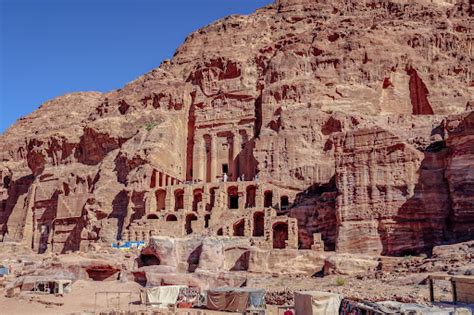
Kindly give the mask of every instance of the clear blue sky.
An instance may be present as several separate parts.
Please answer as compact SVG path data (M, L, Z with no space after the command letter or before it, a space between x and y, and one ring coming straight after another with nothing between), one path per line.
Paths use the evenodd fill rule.
M262 6L274 2L270 0L0 0L0 133L21 117L35 110L44 101L69 92L82 91L107 91L121 87L127 82L156 67L165 59L171 58L175 50L184 40L189 33L218 19L231 14L247 14Z

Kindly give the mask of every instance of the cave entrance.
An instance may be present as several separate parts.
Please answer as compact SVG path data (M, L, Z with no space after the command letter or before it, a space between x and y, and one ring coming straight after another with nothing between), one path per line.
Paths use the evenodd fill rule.
M86 271L90 279L94 281L115 280L117 279L119 270L117 269L109 268L105 267L103 268L97 267L99 268L90 269L86 269Z
M222 174L228 174L229 170L229 168L228 164L222 164Z
M175 211L177 211L184 208L184 190L180 189L175 192Z
M280 201L280 209L283 210L287 210L289 207L289 197L287 196L281 196Z
M211 212L215 204L216 194L217 187L213 187L209 190L210 196L210 201L208 205L207 206L207 210Z
M243 219L241 219L233 225L233 231L234 231L233 235L236 236L244 236L245 232L245 220Z
M248 271L249 267L250 259L250 251L245 251L236 261L234 265L230 270L231 271Z
M202 190L200 189L195 189L193 193L193 211L196 212L198 211L199 205L202 201Z
M203 245L201 244L195 249L191 252L187 260L188 266L188 272L194 273L193 272L198 268L202 251L202 249Z
M255 212L253 216L253 236L258 237L264 236L264 213L262 212Z
M166 221L177 221L177 217L175 215L171 214L166 217Z
M248 186L246 189L246 208L251 208L255 207L256 203L255 204L256 196L256 190L257 190L256 186L251 185L253 186Z
M234 186L228 188L228 195L229 199L228 206L229 209L238 209L239 207L239 201L238 188Z
M138 263L139 267L146 266L160 265L161 261L160 260L156 255L150 254L142 254L139 256Z
M264 207L268 208L273 206L273 192L271 191L265 191L264 196Z
M199 219L193 214L189 214L186 216L185 229L187 235L188 233L188 235L193 233L192 224L193 221L197 221Z
M288 224L283 222L278 222L280 223L275 223L273 226L273 248L276 249L282 249L286 248L286 242L288 239Z
M160 211L165 210L166 198L166 191L161 189L155 192L156 199L157 205L157 211Z

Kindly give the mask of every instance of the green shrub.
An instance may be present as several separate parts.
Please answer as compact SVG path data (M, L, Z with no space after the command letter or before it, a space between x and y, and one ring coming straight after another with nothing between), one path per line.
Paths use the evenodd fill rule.
M153 121L146 123L145 126L144 126L147 131L150 131L154 129L157 125L158 124L154 121Z
M346 281L345 280L344 278L338 277L337 276L335 283L336 281L336 285L339 286L344 286Z

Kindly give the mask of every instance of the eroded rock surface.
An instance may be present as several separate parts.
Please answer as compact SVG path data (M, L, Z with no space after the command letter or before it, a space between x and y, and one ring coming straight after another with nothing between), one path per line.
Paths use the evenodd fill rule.
M151 236L196 235L242 237L256 254L264 256L269 248L312 251L333 250L345 253L404 255L430 251L434 245L474 238L474 129L472 107L472 9L469 1L346 1L279 0L248 16L230 16L190 34L169 61L117 90L106 93L74 93L46 102L35 112L19 120L0 137L0 240L22 242L37 252L90 251L118 240L148 240ZM306 270L306 257L312 257L310 252L302 252L298 268ZM180 271L179 257L171 258L167 265ZM191 265L198 270L207 260ZM228 183L218 183L226 172ZM244 255L237 250L227 255ZM267 268L284 268L270 263Z

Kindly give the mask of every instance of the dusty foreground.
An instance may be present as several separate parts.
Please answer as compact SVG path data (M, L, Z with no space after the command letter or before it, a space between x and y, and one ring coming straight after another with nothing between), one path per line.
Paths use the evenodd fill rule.
M107 309L107 303L103 295L99 297L97 305L95 303L95 296L97 292L114 291L131 292L131 310L137 310L139 306L132 303L139 301L139 284L133 282L121 283L117 281L99 282L95 281L77 280L72 287L72 293L61 296L24 293L17 297L13 298L8 298L4 295L0 296L0 305L2 305L2 309L8 311L4 314L54 314L87 313ZM120 302L121 308L128 310L129 296L125 294ZM119 302L117 298L111 296L109 299L110 306L115 308Z
M132 311L146 310L147 306L140 304L140 289L146 285L156 285L156 275L163 266L140 266L140 254L138 250L124 252L120 251L105 250L99 253L79 253L60 255L42 255L32 254L21 246L12 244L2 244L0 263L11 269L11 273L0 279L0 302L2 314L88 314L113 310ZM242 271L222 273L209 280L202 290L218 285L234 284L245 279L240 285L266 289L266 305L293 305L293 291L314 290L341 293L344 297L356 300L381 301L388 300L403 302L424 304L429 302L429 287L426 279L429 274L440 273L456 275L472 275L474 271L474 241L455 245L435 247L432 257L378 257L380 263L376 270L364 271L358 263L360 258L354 259L343 255L344 262L332 267L331 274L316 274L312 276L272 274L258 274ZM24 289L27 279L35 279L41 277L72 279L71 292L59 295L35 293ZM190 284L194 280L198 283L204 283L206 279L203 274L184 273L172 276L173 284ZM438 281L435 288L436 296L447 302L451 297L450 284ZM8 294L8 290L16 286L18 291L14 294ZM23 280L23 289L19 285ZM115 292L122 292L120 296Z

